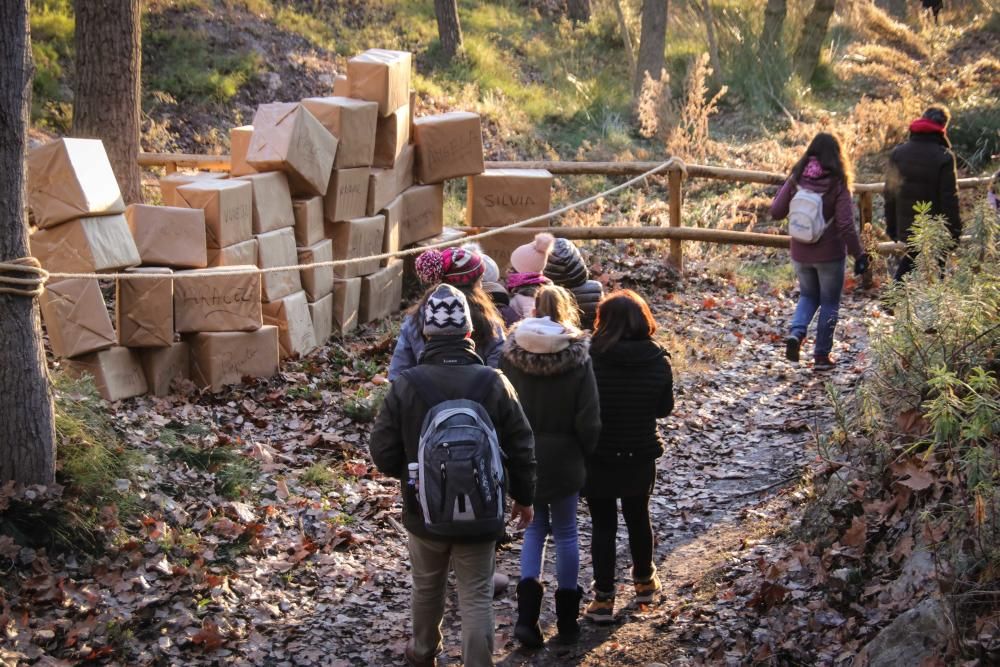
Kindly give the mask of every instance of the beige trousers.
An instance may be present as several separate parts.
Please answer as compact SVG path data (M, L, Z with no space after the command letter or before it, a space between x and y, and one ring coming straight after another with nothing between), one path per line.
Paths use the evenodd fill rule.
M427 539L409 533L409 547L413 587L412 602L413 652L418 659L426 659L440 652L442 641L441 625L444 613L449 564L456 574L462 635L463 664L467 667L491 666L494 643L494 616L492 604L493 580L495 565L495 542L465 544Z

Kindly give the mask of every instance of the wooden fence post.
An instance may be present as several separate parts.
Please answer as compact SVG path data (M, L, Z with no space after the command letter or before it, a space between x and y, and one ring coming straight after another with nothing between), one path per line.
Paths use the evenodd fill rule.
M172 174L177 172L177 166L176 162L167 162L165 165L165 174Z
M671 169L668 173L669 201L669 227L681 228L682 194L682 172L678 169ZM682 241L678 239L671 239L669 259L670 263L679 273L683 275L683 260Z
M871 236L874 232L871 226L873 221L873 193L869 191L863 191L859 193L859 231L862 242ZM872 289L874 282L872 268L870 265L868 270L862 275L860 281L862 289Z

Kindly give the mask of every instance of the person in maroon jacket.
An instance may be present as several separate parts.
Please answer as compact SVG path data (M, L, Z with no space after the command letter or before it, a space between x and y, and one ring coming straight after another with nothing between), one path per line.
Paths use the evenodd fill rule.
M779 220L788 216L790 203L798 189L802 188L822 195L824 219L829 223L817 242L810 244L791 239L791 260L800 284L800 294L786 343L786 356L789 361L798 362L801 344L815 315L819 311L814 349L814 371L833 369L834 362L830 357L843 287L847 253L855 257L854 272L858 276L867 269L868 259L863 250L855 223L851 189L853 176L851 166L845 158L839 141L833 134L819 133L814 137L803 156L796 164L772 203L770 212L773 219Z

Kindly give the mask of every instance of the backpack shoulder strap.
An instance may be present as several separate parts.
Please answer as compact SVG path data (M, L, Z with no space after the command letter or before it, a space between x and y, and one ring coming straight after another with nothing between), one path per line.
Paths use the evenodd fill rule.
M423 402L431 409L447 400L422 367L418 365L409 369L404 373L413 389Z

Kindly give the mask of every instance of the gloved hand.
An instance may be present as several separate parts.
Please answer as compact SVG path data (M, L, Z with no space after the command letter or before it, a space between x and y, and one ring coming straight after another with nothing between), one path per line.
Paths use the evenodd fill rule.
M854 274L857 276L864 274L868 269L870 265L870 258L868 254L864 254L855 260L854 265Z

